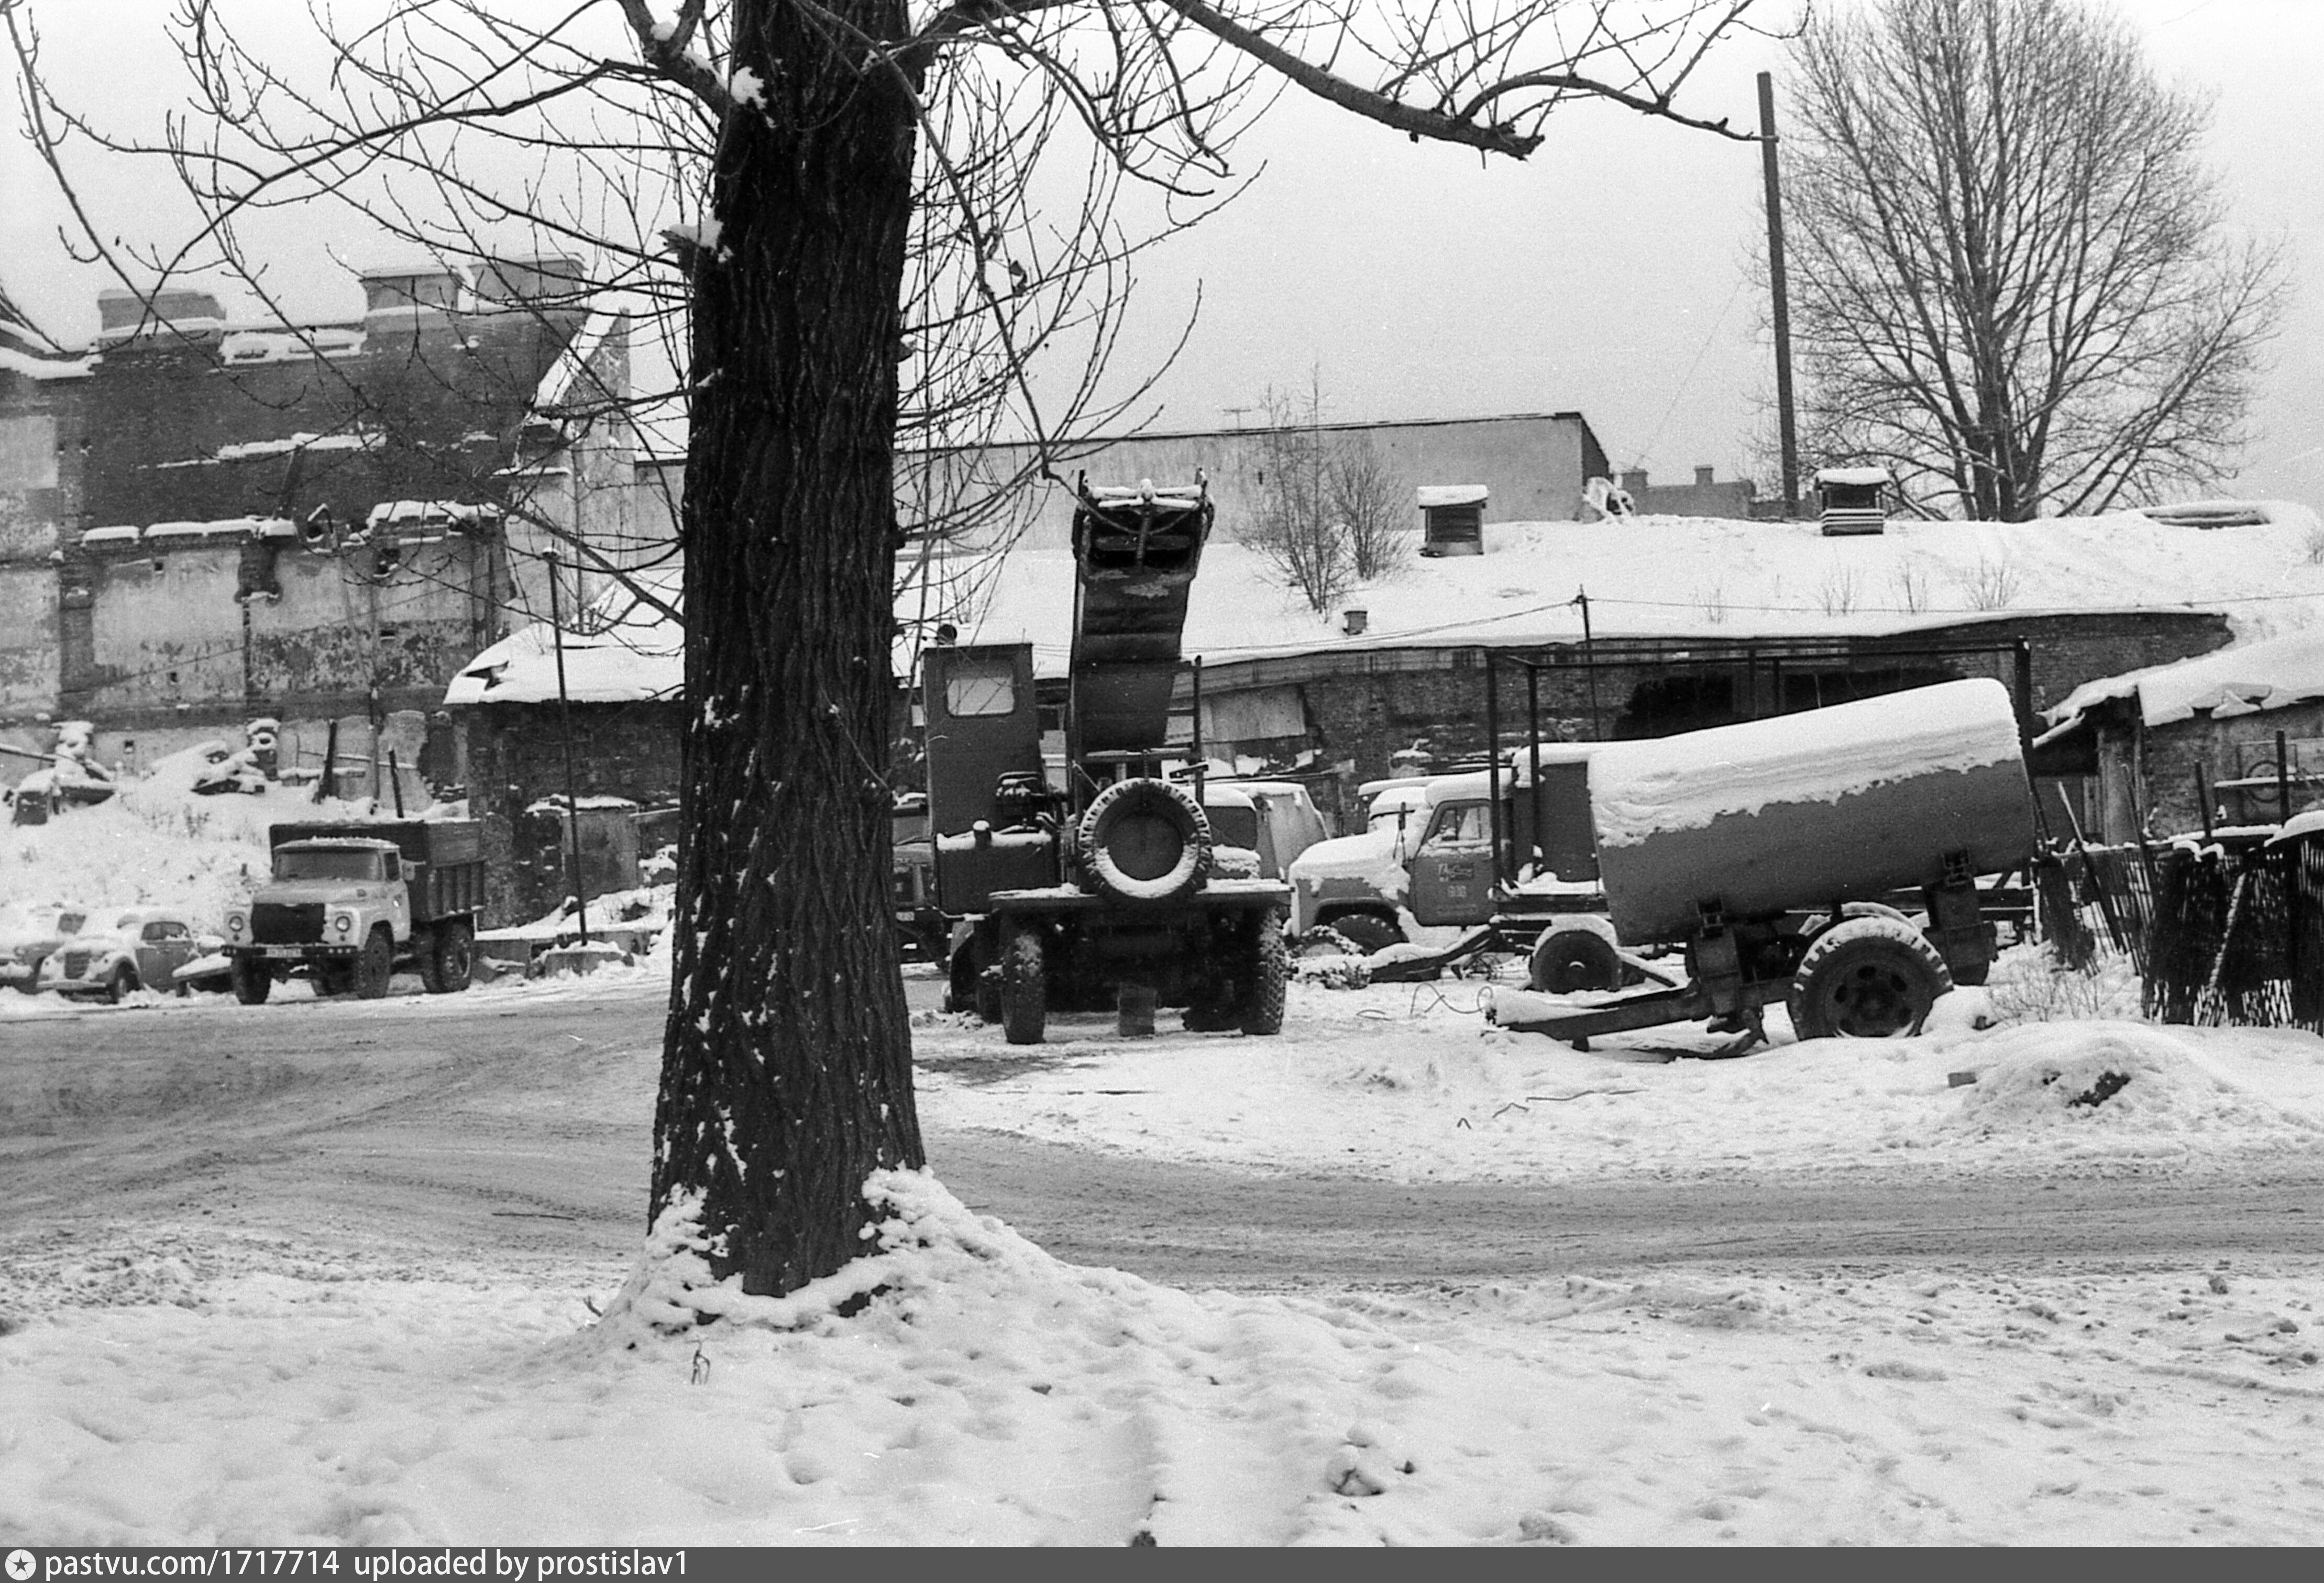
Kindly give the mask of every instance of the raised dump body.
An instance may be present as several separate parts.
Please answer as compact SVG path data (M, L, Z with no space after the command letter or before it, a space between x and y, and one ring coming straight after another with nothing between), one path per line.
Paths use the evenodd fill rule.
M1073 713L1067 752L1077 762L1089 754L1152 751L1163 744L1190 590L1215 511L1204 490L1158 490L1148 484L1134 488L1084 488L1072 524L1078 579L1070 667Z
M1600 872L1613 928L1627 943L1684 940L1697 932L1708 905L1732 920L1818 908L1941 882L1949 864L1969 874L2006 871L2034 855L2033 800L2009 693L2000 683L1981 677L1664 739L1604 744L1592 759L1589 777Z

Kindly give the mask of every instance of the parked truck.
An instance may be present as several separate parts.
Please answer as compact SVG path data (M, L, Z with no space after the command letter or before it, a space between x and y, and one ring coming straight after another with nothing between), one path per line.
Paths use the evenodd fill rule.
M398 820L278 824L270 829L272 876L224 918L233 989L242 1004L263 1004L275 981L303 973L324 993L383 997L397 965L414 967L431 994L465 990L470 983L475 922L484 902L481 824L475 820Z
M1526 951L1554 923L1604 912L1588 807L1586 765L1596 743L1549 742L1507 753L1497 773L1479 768L1381 784L1369 804L1365 831L1309 846L1289 867L1295 940L1305 947L1342 943L1367 954L1406 941L1405 918L1425 926L1488 926L1493 944ZM1499 873L1494 858L1496 831L1510 873ZM1536 982L1536 989L1569 989L1592 985Z
M1000 1022L1010 1044L1039 1043L1050 1009L1132 1011L1138 1002L1184 1008L1188 1028L1273 1035L1281 1028L1287 964L1282 923L1290 893L1280 881L1216 872L1217 841L1199 789L1167 778L1170 763L1201 763L1200 742L1167 740L1187 597L1215 511L1205 487L1093 489L1081 483L1072 526L1076 585L1064 722L1064 787L1054 787L1043 763L1030 644L930 647L923 655L928 805L939 907L957 922L947 965L952 1004Z
M1761 1037L1764 1007L1784 1004L1798 1036L1894 1037L1918 1031L1934 1001L1959 981L1982 982L1998 946L1976 880L2027 863L2037 847L2033 800L2015 709L2001 683L1978 678L1662 739L1603 744L1590 759L1589 805L1610 937L1627 947L1661 947L1683 953L1683 977L1658 973L1635 987L1554 1005L1525 995L1497 998L1494 1020L1582 1044L1594 1035L1700 1019L1718 1030ZM1891 900L1900 891L1915 891L1923 917L1915 922Z

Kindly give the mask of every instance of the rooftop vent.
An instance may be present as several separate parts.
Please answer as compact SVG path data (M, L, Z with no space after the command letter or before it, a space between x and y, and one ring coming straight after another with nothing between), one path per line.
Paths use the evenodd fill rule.
M1821 531L1825 536L1877 535L1884 532L1887 515L1884 496L1894 482L1889 473L1881 467L1834 467L1819 470L1814 478L1821 500Z
M1483 511L1489 498L1489 488L1481 484L1422 486L1416 496L1424 520L1424 538L1420 553L1427 557L1481 555L1484 551L1481 529Z

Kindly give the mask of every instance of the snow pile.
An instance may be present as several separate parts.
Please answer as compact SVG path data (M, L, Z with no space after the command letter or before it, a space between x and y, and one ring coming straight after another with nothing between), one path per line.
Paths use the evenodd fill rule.
M1940 1129L1957 1137L2034 1138L2070 1155L2171 1157L2225 1137L2246 1143L2256 1137L2272 1137L2294 1146L2324 1138L2324 1118L2289 1109L2210 1070L2195 1044L2163 1028L2127 1022L2024 1027L1997 1034L1978 1047L1975 1082L1966 1088L1960 1113Z
M1996 1028L1987 990L1962 988L1939 999L1920 1037L1797 1042L1780 1007L1766 1016L1771 1043L1738 1060L1705 1060L1733 1042L1692 1023L1593 1038L1586 1053L1543 1035L1488 1026L1484 1008L1527 1002L1519 962L1503 960L1499 978L1343 988L1327 956L1292 983L1284 1033L1259 1045L1231 1035L1185 1035L1167 1017L1161 1038L1121 1040L1111 1015L1053 1013L1038 1063L973 1021L915 1028L920 1110L932 1125L1008 1131L1050 1142L1143 1156L1195 1160L1266 1175L1353 1175L1399 1182L1715 1179L1730 1173L1909 1169L1941 1176L2043 1170L2106 1177L2124 1167L2200 1173L2313 1152L2324 1129L2324 1039L2296 1029L2174 1029L2056 1020ZM1954 1072L1987 1072L2014 1049L2066 1058L2085 1045L2094 1026L2178 1044L2190 1064L2172 1068L2175 1098L2107 1115L2127 1093L2049 1131L2029 1150L2029 1126L1963 1123L1963 1106L1983 1090L1951 1086Z
M890 1284L850 1319L836 1317L835 1286L673 1334L637 1308L645 1290L708 1295L674 1271L681 1238L660 1243L662 1271L593 1327L585 1302L605 1268L493 1268L437 1247L421 1255L156 1227L15 1240L0 1264L0 1500L14 1538L42 1545L154 1544L1460 1544L2302 1542L2324 1524L2324 1497L2283 1470L2313 1405L2318 1286L2312 1268L2269 1264L2060 1270L2050 1259L1894 1269L1858 1261L1782 1274L1692 1265L1636 1281L1573 1277L1312 1298L1186 1293L1055 1260L996 1221L973 1217L932 1180L893 1173L878 1183L893 1212L872 1264Z

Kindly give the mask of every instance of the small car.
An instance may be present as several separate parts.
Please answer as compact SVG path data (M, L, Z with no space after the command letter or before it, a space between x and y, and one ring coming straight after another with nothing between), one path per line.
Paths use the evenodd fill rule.
M166 908L139 907L98 916L85 931L65 941L43 959L32 987L39 991L53 990L68 996L102 996L116 1003L141 988L176 988L174 971L200 953L195 934L185 914Z
M92 909L62 902L14 907L0 911L0 983L30 994L42 962L66 938L78 934L88 920Z

